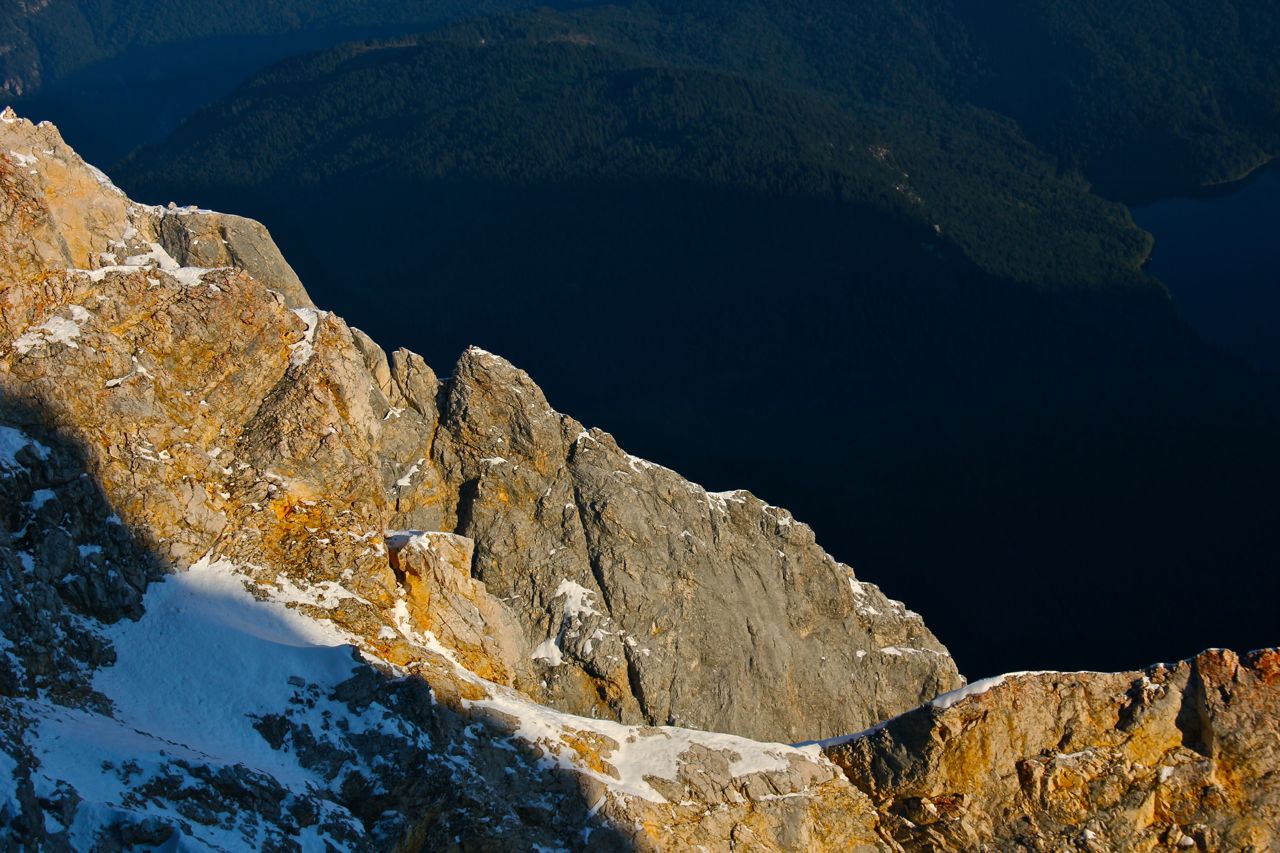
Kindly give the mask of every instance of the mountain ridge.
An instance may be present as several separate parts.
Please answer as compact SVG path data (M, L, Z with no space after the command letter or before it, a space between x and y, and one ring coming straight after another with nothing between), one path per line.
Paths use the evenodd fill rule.
M33 126L7 111L0 118L0 341L0 491L8 527L0 549L0 832L16 844L54 849L142 845L381 848L654 850L729 845L756 850L961 850L977 844L1058 843L1211 849L1274 842L1278 667L1276 653L1213 652L1141 673L1027 674L959 689L953 663L916 617L816 549L807 527L744 493L713 495L618 449L608 436L555 413L526 374L481 349L467 350L445 389L421 359L402 349L389 357L335 316L313 307L259 225L206 211L137 206L63 144L52 125ZM563 713L531 699L605 716L635 713L615 702L637 674L610 672L606 641L652 652L631 658L643 688L642 715L684 721L707 709L716 718L758 699L802 722L809 705L840 728L859 729L820 692L807 697L763 666L792 632L805 636L834 618L842 630L804 651L809 673L821 652L877 694L862 712L869 731L803 747ZM754 663L722 703L689 665L725 647L718 625L768 619L783 603L786 619L755 631ZM661 607L683 598L684 622L662 624L645 613L648 587L627 577L664 566L673 543L702 556L671 573L724 591L709 609L687 590L656 591ZM750 586L778 579L763 611L715 574L718 564ZM647 542L637 534L662 529L664 505L688 528ZM651 658L676 668L651 683L638 661ZM536 562L559 545L571 550L548 572ZM1079 798L1081 784L1115 792L1096 804ZM527 666L559 687L520 678ZM663 653L663 636L678 638L678 654Z

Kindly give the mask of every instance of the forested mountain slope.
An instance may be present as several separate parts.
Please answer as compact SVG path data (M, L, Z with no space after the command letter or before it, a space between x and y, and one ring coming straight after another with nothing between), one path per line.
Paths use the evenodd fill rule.
M1011 127L958 124L950 129L945 153L930 126L920 127L912 114L867 103L844 109L828 94L801 92L750 76L669 64L665 59L594 44L590 33L543 16L524 30L511 21L501 34L474 35L470 27L418 42L343 48L287 64L258 77L223 103L188 120L159 150L145 152L126 171L127 179L155 193L168 185L193 193L269 192L269 188L354 183L359 177L389 175L418 183L469 180L507 187L674 182L869 209L879 218L916 224L926 240L942 236L991 273L1044 286L1097 286L1143 282L1139 267L1150 245L1122 208L1089 194L1083 180L1060 177Z
M1273 48L1280 34L1275 8L1263 0L1120 2L1017 0L841 4L820 0L756 0L748 2L654 0L583 12L576 20L627 44L640 44L675 60L701 63L825 91L853 102L865 100L901 107L914 104L921 119L944 107L990 110L1017 123L1022 134L1067 172L1081 172L1107 192L1128 197L1235 177L1277 153L1280 142L1280 61ZM971 112L959 120L986 128L991 117Z
M146 0L103 2L96 0L19 0L0 9L0 96L15 97L32 92L94 62L152 46L224 36L277 35L307 30L348 29L393 24L435 25L458 17L527 5L523 2L440 0L412 0L406 3L383 0L294 0L266 3L255 0L216 0L212 2L150 2Z

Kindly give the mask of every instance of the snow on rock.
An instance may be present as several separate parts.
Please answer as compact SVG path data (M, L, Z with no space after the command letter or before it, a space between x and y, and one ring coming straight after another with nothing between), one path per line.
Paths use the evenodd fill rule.
M929 707L941 711L949 709L967 698L984 694L1000 686L1010 679L1025 676L1052 674L1045 671L1019 671L999 675L972 682L960 688L937 696L923 707ZM865 730L819 741L804 742L796 745L803 747L817 746L825 749L829 749L850 743L880 731L899 717L894 717L883 721ZM924 652L929 650L889 647L878 651L894 655L900 655L904 652Z
M357 663L346 637L332 626L306 617L276 602L259 602L245 588L243 579L231 564L203 559L187 570L151 587L145 595L145 616L136 622L123 621L104 630L122 663L98 671L92 686L112 700L118 721L175 744L181 744L226 763L241 763L271 775L284 783L304 786L313 780L290 755L273 749L253 727L254 718L287 709L297 690L291 677L329 689L350 677Z
M1046 672L1019 671L999 675L976 681L958 689L942 694L931 701L929 705L935 709L944 710L950 708L968 697L980 695L1000 686L1009 679L1024 676L1050 674Z
M754 741L732 735L669 727L656 728L625 725L604 720L572 716L536 704L505 688L494 688L489 699L468 703L473 710L497 712L500 716L516 720L515 737L544 751L543 764L549 768L561 768L595 779L616 795L634 797L653 803L668 803L668 798L655 787L655 782L679 783L682 765L700 765L705 760L697 754L705 749L732 755L727 773L732 780L759 773L780 773L788 771L794 761L826 765L827 761L817 745L795 746ZM616 745L601 748L598 755L617 775L595 769L564 741L566 733L597 735Z
M100 186L116 195L124 196L126 194L115 185L113 181L101 170L89 163L81 161Z
M553 600L564 596L563 615L565 619L580 618L589 615L601 615L587 601L588 597L594 597L595 593L575 582L564 578L553 594Z
M39 459L48 459L51 452L49 448L27 435L19 429L9 426L0 426L0 468L12 470L22 467L16 455L25 448L30 447Z
M247 591L247 580L231 562L206 559L147 588L142 618L93 629L113 645L116 661L95 672L90 686L111 703L111 717L91 705L79 708L53 704L42 697L0 702L0 720L10 714L33 721L19 737L37 761L21 767L0 747L0 816L11 814L24 776L42 801L57 802L74 790L76 807L62 812L69 824L57 824L55 809L45 813L50 833L65 833L72 849L96 849L103 832L144 819L175 830L164 850L218 850L280 848L282 825L269 808L262 812L240 799L246 791L273 791L317 818L285 830L304 850L347 850L366 830L330 793L334 781L301 757L298 745L338 750L345 770L372 777L377 755L350 748L362 738L388 738L412 750L430 741L425 734L398 720L380 705L356 710L337 699L335 691L363 666L348 636L329 621L313 619L285 605L285 601L323 601L344 591L327 587L310 593L289 585L264 601ZM0 427L0 461L33 443L16 430ZM260 725L273 719L303 733L300 741L272 742ZM198 793L209 808L195 821L184 804Z
M17 814L21 812L21 806L16 797L16 789L17 785L16 774L18 767L17 763L12 757L0 749L0 815Z
M314 353L314 340L321 313L315 309L309 308L297 308L292 311L305 322L306 328L303 339L291 345L291 365L300 366L309 362Z
M123 264L110 264L94 269L67 269L68 275L85 275L93 282L101 284L109 273L135 273L141 270L152 269L161 271L172 277L181 284L190 287L202 284L204 275L216 269L212 268L181 266L159 243L148 243L149 251L126 257ZM126 231L126 239L136 238L136 230L130 226L134 233L132 237ZM113 255L106 255L110 260Z
M732 490L734 491L716 492L706 492L706 497L710 506L714 506L721 514L728 514L727 502L745 503L748 493L744 490Z
M333 610L340 606L344 600L352 599L367 605L372 606L367 600L334 581L327 580L312 584L305 588L300 587L287 575L280 573L275 577L275 588L271 596L274 601L284 604L305 604L325 610ZM262 585L258 585L260 589L266 589Z
M198 789L206 784L183 767L202 765L225 771L234 768L234 763L194 750L105 716L45 703L24 703L29 714L40 722L27 741L40 765L31 775L37 796L52 798L64 784L73 786L81 800L70 825L65 828L73 850L98 849L99 833L129 820L131 800L136 802L138 788L160 782ZM188 828L190 836L179 830L171 840L174 850L220 850L243 849L246 844L266 842L262 828L243 818L226 826L191 822L162 799L150 797L146 810L150 818L167 818L171 825ZM315 826L304 828L297 840L306 849L325 849L325 839Z
M407 488L411 486L414 476L421 470L421 466L426 462L426 458L419 458L415 463L411 465L404 475L397 480L395 484L398 488ZM309 329L309 333L314 334L313 326Z
M127 257L123 266L127 268L139 268L156 267L172 276L184 285L193 286L201 283L203 276L212 270L206 268L196 267L182 267L159 243L149 243L150 252Z
M591 605L590 600L596 595L593 591L567 578L562 580L552 595L552 602L562 599L561 619L557 634L542 641L530 655L533 660L540 661L552 667L560 666L564 662L561 644L562 637L575 635L576 624L591 616L599 617L603 615ZM589 654L593 643L603 638L604 632L598 628L584 645L583 652Z
M62 344L73 349L78 349L77 339L81 335L82 325L93 316L80 305L71 305L66 307L71 317L55 316L18 337L12 344L15 351L22 355L43 344Z
M537 646L531 655L532 659L544 662L548 665L554 667L560 666L563 661L563 656L558 644L556 638L548 638Z

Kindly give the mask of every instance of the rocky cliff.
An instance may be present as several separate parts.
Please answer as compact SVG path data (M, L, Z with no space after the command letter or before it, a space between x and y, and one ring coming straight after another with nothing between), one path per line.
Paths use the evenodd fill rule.
M3 324L11 344L0 365L0 391L38 411L81 443L120 516L165 561L185 567L209 552L307 586L339 583L365 601L329 615L351 631L376 634L401 589L412 595L410 610L477 672L563 710L635 723L682 724L777 741L863 728L962 683L949 656L918 618L822 552L808 528L744 492L713 495L672 472L623 453L609 437L554 411L528 376L496 356L474 349L464 353L445 384L412 352L386 355L363 334L315 307L260 225L198 210L145 207L132 203L64 146L53 128L9 119L3 140L6 205ZM469 584L414 574L420 561L386 554L388 530L453 533L475 544L455 566ZM436 614L476 608L494 616L468 627L438 623ZM485 636L484 624L510 629Z
M531 378L497 356L472 348L443 381L413 352L386 354L365 335L315 306L260 224L208 211L134 204L65 145L51 125L33 125L7 111L0 118L0 493L6 531L0 545L0 832L17 846L104 850L170 843L226 849L947 849L1074 844L1178 846L1274 841L1274 656L1209 656L1146 675L1026 676L967 693L950 657L918 617L821 551L808 527L745 492L712 494L553 410ZM1232 733L1241 719L1251 720L1252 741ZM864 736L839 738L907 711Z
M1207 651L1190 660L1131 673L1019 673L975 683L855 737L824 743L825 754L845 769L848 778L872 799L883 819L878 828L884 838L913 850L1177 850L1263 851L1280 849L1280 653L1272 649L1241 656L1222 650Z

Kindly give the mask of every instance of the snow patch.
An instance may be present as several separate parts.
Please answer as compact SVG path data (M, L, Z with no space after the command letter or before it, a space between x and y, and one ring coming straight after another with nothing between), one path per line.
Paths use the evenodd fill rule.
M28 436L20 430L9 426L0 426L0 468L12 470L24 467L17 461L17 454L25 448L31 447L39 460L47 460L51 452L49 448Z
M78 305L67 306L71 318L54 316L42 324L24 333L13 342L13 348L19 355L25 355L36 347L45 344L60 343L72 349L79 349L76 339L80 336L82 325L93 316L86 309Z
M320 783L287 752L274 750L253 727L253 717L279 713L288 708L296 690L289 678L299 676L328 690L347 679L357 665L351 647L337 627L313 620L277 602L260 602L251 595L232 563L204 558L187 571L150 586L144 598L145 615L137 622L121 621L104 632L115 648L120 663L97 672L92 686L112 700L120 723L200 754L226 764L241 763L271 775L287 785L300 788Z
M302 340L290 346L291 353L290 364L296 366L305 365L314 355L314 340L321 314L318 310L310 308L297 308L292 311L306 323L306 330Z
M137 818L136 788L161 777L169 779L179 776L183 787L196 788L205 784L192 776L177 762L231 769L232 763L220 761L200 751L160 738L108 717L62 706L27 702L26 712L40 723L28 735L28 742L39 763L31 777L38 797L55 793L60 783L70 783L80 797L73 822L66 828L71 849L83 850L98 849L101 831L122 821ZM148 800L144 812L179 829L169 842L175 850L189 851L246 849L264 842L252 822L209 824L184 820L182 815L162 800ZM305 828L297 839L303 849L331 849L318 826ZM329 813L340 821L347 815Z
M395 485L399 488L407 488L411 486L413 478L419 471L425 462L425 458L421 458L413 464L401 478L396 481Z
M83 164L100 186L118 195L124 196L125 194L122 190L117 187L105 173L96 167L82 160Z
M741 503L745 503L748 493L744 490L734 490L725 492L705 492L709 505L714 506L721 514L728 514L727 502Z
M16 796L17 790L17 783L16 774L18 769L17 762L5 752L0 749L0 814L11 815L15 816L21 814L22 808Z
M344 600L353 599L373 608L369 601L336 582L328 580L312 584L304 589L296 584L287 575L278 574L275 580L276 589L272 590L272 599L283 604L304 604L327 610L333 610L339 607Z
M950 708L966 698L983 694L1003 684L1010 676L1024 673L1010 673L979 680L963 687L938 696L929 703L931 707L941 710Z
M176 262L159 243L149 243L150 251L146 253L127 257L123 267L130 268L150 268L155 267L177 279L182 284L188 286L194 286L201 283L205 274L212 271L208 268L194 267L184 267Z
M563 714L525 700L509 689L499 688L487 699L467 703L470 707L494 710L517 721L515 735L523 741L544 747L544 767L560 767L596 779L613 792L663 804L668 801L648 780L655 778L676 782L686 753L697 746L734 755L728 771L735 779L754 774L786 771L795 759L811 763L827 762L818 746L795 747L773 743L762 743L731 735L670 727L645 728ZM590 769L560 738L565 730L585 731L605 736L619 745L611 751L600 750L599 756L616 770L618 778ZM690 757L688 763L696 763L698 759Z
M561 666L563 660L563 656L555 638L548 638L541 643L534 651L531 656L532 660L542 661L553 667Z
M563 579L553 594L553 600L564 596L563 615L565 619L590 615L602 615L587 603L588 596L594 597L595 592L567 579Z

